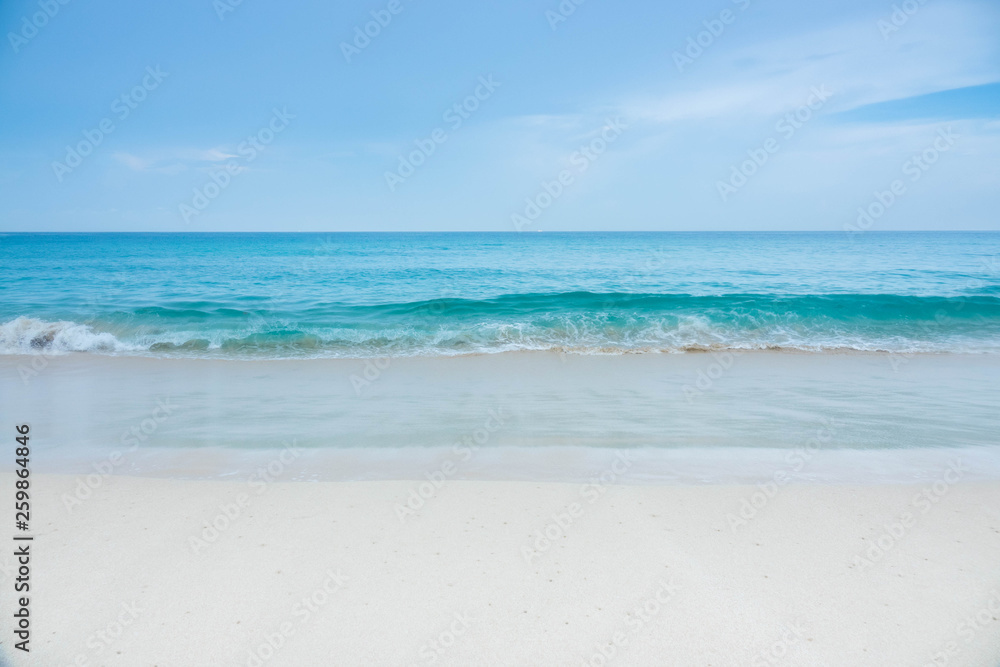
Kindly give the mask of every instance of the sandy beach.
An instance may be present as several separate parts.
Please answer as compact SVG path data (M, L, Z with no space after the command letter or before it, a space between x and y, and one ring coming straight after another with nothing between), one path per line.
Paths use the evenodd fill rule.
M36 536L32 545L34 641L30 661L13 655L15 665L497 665L994 665L1000 658L1000 483L859 486L791 485L780 489L742 523L732 524L744 502L760 502L758 486L605 486L597 490L578 484L448 481L411 514L398 514L418 482L272 483L259 490L248 483L162 480L114 476L69 512L63 502L79 481L73 476L35 475ZM5 580L13 575L12 557L3 557ZM10 596L3 597L3 614L11 613Z
M81 356L52 357L25 379L17 370L38 357L7 357L0 378L10 418L32 424L32 650L30 661L3 645L15 665L515 665L993 665L1000 656L1000 461L989 426L997 362L989 355L912 355L895 368L887 355L754 353L740 356L723 369L724 357L708 354L621 356L526 354L390 360L361 392L353 390L351 376L364 373L365 360L219 361ZM17 572L12 553L0 561L7 581ZM2 598L3 614L13 614L11 597ZM3 488L13 488L13 475L4 471Z

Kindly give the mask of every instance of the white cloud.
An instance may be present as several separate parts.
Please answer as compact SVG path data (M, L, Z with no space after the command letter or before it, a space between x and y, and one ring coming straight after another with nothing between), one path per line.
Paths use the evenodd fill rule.
M182 172L191 169L203 169L214 164L239 157L222 147L213 147L208 149L188 148L179 148L154 150L142 156L120 151L113 154L114 159L134 171L159 173L168 175Z
M137 171L144 171L149 167L150 162L131 154L122 152L117 152L113 154L114 158L131 169Z
M660 123L695 120L728 118L737 122L757 116L777 116L803 103L811 86L825 85L836 94L827 110L843 110L878 102L995 81L1000 77L997 59L1000 42L996 41L997 12L982 5L954 3L926 5L898 31L884 38L877 25L880 15L827 28L725 50L724 37L687 71L672 78L670 93L655 95L641 94L621 104L628 115Z

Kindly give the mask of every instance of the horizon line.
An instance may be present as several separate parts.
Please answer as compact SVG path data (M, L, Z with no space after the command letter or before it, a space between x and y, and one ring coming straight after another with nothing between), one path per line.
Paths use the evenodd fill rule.
M521 231L497 230L386 230L287 231L275 230L179 231L138 231L92 230L80 231L58 230L48 231L0 230L0 235L31 234L41 235L46 234L164 234L186 234L190 235L203 234L494 234L529 235L538 233L557 234L605 234L609 233L636 234L706 233L733 234L763 233L786 234L851 234L844 230L796 230L750 229L748 230L543 230ZM1000 233L1000 229L900 229L896 230L868 230L856 235L909 233Z

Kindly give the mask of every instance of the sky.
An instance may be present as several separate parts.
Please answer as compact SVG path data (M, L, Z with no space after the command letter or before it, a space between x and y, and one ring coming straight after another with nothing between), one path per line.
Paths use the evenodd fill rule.
M661 230L1000 230L1000 3L939 0L816 3L782 0L709 0L687 1L529 0L513 3L398 0L281 3L264 0L177 0L163 4L115 0L6 0L0 4L0 231L484 231Z

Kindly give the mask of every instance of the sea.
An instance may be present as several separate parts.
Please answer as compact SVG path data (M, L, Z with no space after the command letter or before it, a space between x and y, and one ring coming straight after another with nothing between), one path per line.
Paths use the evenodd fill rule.
M624 455L631 462L620 483L769 483L779 471L787 481L848 483L933 481L951 466L961 466L964 479L1000 479L1000 442L996 407L1000 404L1000 233L537 233L153 234L8 234L0 236L0 424L30 423L38 468L52 472L248 479L265 468L284 481L428 479L448 468L450 478L581 482L593 479Z
M1000 351L1000 233L951 232L785 233L159 233L0 234L0 355L58 355L69 354L236 359L355 358L475 355L531 350L590 355L661 354L724 350L863 351L868 352L994 354Z

